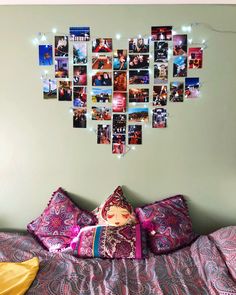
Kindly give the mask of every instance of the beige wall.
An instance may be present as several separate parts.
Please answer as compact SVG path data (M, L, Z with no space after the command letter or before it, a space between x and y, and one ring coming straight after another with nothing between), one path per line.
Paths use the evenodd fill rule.
M195 229L203 233L222 226L236 223L236 135L235 131L236 121L236 34L219 34L202 27L194 28L193 37L196 41L207 40L209 46L204 55L204 69L199 73L203 82L202 97L196 101L179 104L169 104L168 128L164 130L145 129L143 133L143 144L120 160L111 153L111 146L97 146L95 134L86 130L72 129L72 117L69 111L70 102L43 101L41 92L40 69L37 63L38 53L31 41L39 31L48 32L54 27L65 33L70 25L90 25L93 36L115 37L117 31L125 38L150 32L151 25L170 25L179 26L193 22L206 22L220 29L236 30L236 6L51 6L0 7L1 68L0 75L0 228L25 229L27 223L40 214L47 203L52 191L61 186L73 194L78 203L85 207L92 209L109 195L117 185L123 185L124 191L135 205L151 202L180 192L187 197ZM124 39L116 42L115 47L126 47L127 43ZM89 122L89 127L96 125Z

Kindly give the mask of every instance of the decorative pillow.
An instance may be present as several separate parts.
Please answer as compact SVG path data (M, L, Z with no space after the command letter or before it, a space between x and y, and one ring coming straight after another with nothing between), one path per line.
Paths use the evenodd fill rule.
M79 208L72 202L66 193L62 188L60 188L54 192L50 201L48 205L40 216L29 224L27 226L28 231L34 235L50 252L58 251L70 245L71 237L71 227L77 225L81 226L92 225L96 224L97 220L94 214Z
M98 222L99 225L122 226L126 224L135 224L136 222L136 218L131 205L127 200L124 195L121 187L119 185L112 194L108 197L106 201L93 211L93 213L97 216Z
M79 234L71 243L71 248L73 249L74 255L85 258L99 257L102 258L133 258L140 259L146 256L145 237L143 233L142 235L140 224L134 225L127 225L118 227L110 226L93 226L85 227L81 229Z
M169 252L190 244L196 237L192 230L192 224L191 220L189 216L187 204L182 195L179 195L172 197L136 209L135 211L139 220L141 224L142 228L146 229L148 233L148 241L151 251L155 254L166 254Z

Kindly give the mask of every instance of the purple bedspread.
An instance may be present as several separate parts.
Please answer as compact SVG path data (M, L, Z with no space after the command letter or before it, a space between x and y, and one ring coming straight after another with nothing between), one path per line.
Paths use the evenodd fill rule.
M218 294L225 295L236 295L236 226L221 229L210 235L200 237L190 246L167 255L154 256L150 254L149 258L141 260L126 260L122 259L118 260L86 259L79 259L65 252L57 254L50 253L42 248L30 235L26 234L7 233L5 232L0 233L0 261L22 261L30 258L34 256L38 256L40 260L40 269L35 280L27 293L29 295L33 294L42 295L46 294L65 295L94 295L157 295L161 294L172 295L180 295L184 294L193 295Z

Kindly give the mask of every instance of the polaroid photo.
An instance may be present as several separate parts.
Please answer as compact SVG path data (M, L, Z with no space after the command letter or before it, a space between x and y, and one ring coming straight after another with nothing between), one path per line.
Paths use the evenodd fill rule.
M156 63L158 64L154 64L154 84L167 84L168 82L168 63Z
M68 57L69 48L68 37L66 36L55 36L55 57Z
M55 57L55 78L67 78L69 77L68 68L69 68L68 65L68 58L57 57L56 59Z
M173 38L173 56L176 56L187 55L187 35L185 34L181 35L174 35Z
M57 81L54 79L43 79L43 98L46 99L56 99L57 97Z
M79 107L87 107L87 91L86 87L74 87L73 90L73 106L74 108Z
M128 113L128 118L129 122L148 122L149 118L148 112L148 108L129 108Z
M183 82L175 81L170 83L170 89L169 100L172 102L183 102L184 100L184 84Z
M152 25L151 30L152 41L158 41L156 40L165 41L171 41L172 39L172 26L153 26Z
M77 109L73 109L73 128L86 128L87 126L87 109L85 108L75 108Z
M98 38L92 41L92 52L98 53L103 52L108 52L106 53L112 52L112 38Z
M53 56L52 45L39 45L39 66L48 66L53 65Z
M113 70L127 70L127 50L119 49L118 49L114 51L113 58Z
M188 51L188 68L191 69L201 69L203 65L203 51L201 47L196 47L194 48L189 48Z
M92 70L112 70L112 58L111 56L103 55L93 55L92 58Z
M115 154L125 154L126 150L126 135L122 134L113 134L112 139L112 153Z
M168 62L168 42L164 41L160 41L158 42L154 42L154 61L157 62L165 63Z
M73 43L73 63L74 65L79 64L86 64L88 62L87 47L87 43L83 42L75 42L77 43Z
M166 128L167 126L167 110L163 108L155 108L154 110L153 108L152 123L152 127L155 128Z
M111 103L112 99L112 89L110 88L92 88L92 93L91 91L92 97L92 102L95 103Z
M97 144L110 144L111 142L111 125L108 125L98 124L97 129Z
M125 114L113 114L113 124L112 126L113 130L113 134L125 134L126 132L127 115Z
M142 144L142 125L129 125L128 128L128 144L131 145L138 145Z
M149 84L149 71L147 70L130 70L129 73L129 84L138 84L136 85L143 84L141 85L145 84Z
M74 86L82 86L87 85L87 66L74 66L73 69L73 80Z
M175 56L173 59L173 77L186 77L187 75L187 57L185 56Z
M149 89L147 88L130 88L129 91L129 103L148 103L149 101Z
M153 106L166 106L167 104L168 91L167 90L167 85L156 85L158 86L153 86Z
M70 37L70 41L89 41L90 39L90 27L70 27L69 29Z
M112 111L115 113L120 112L118 113L122 113L126 112L127 98L127 93L125 92L115 92L113 93L112 106Z
M127 91L127 71L115 71L113 73L113 77L114 85L113 87L114 91Z
M131 38L133 39L129 39L129 53L148 53L149 51L149 38Z
M111 86L112 84L112 73L110 72L98 72L94 74L93 73L92 80L92 86Z
M101 107L93 106L92 109L92 120L111 120L111 108L109 107Z
M58 100L61 101L72 101L72 81L59 81L58 90Z
M198 98L200 94L200 89L199 78L196 78L193 77L189 78L185 78L185 98Z
M136 54L134 55L129 55L129 69L148 69L149 67L149 55L144 55Z

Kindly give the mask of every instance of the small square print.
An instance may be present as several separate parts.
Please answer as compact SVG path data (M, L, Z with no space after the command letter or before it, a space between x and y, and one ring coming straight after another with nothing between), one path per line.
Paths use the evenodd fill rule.
M172 26L153 26L152 25L151 30L152 41L160 40L161 41L171 41L172 39Z
M86 87L74 87L73 90L73 107L86 107L87 105L87 91Z
M113 73L114 81L114 91L127 91L127 71L116 71Z
M93 106L92 109L92 120L99 120L97 121L104 120L111 120L111 108L109 107L99 107Z
M142 144L142 125L129 125L128 128L128 144L131 145L138 145Z
M68 68L68 58L58 57L56 58L55 59L55 78L67 78L69 77Z
M173 38L173 46L174 46L173 50L173 54L174 56L187 55L187 35L185 34L181 35L174 35Z
M196 78L192 77L190 78L185 78L185 98L198 98L200 94L200 90L199 89L200 87L199 82L199 78Z
M52 45L39 45L39 65L42 66L49 66L53 64L53 58Z
M92 52L99 52L97 53L104 52L112 52L112 38L98 38L92 41Z
M162 62L166 63L168 60L168 42L164 41L160 41L158 42L154 42L154 61L157 62Z
M133 55L129 55L129 69L148 69L149 67L149 55L137 54Z
M136 84L138 85L149 84L149 71L147 70L130 70L129 73L129 84Z
M159 63L154 65L154 84L167 84L168 82L168 63Z
M95 70L112 70L112 57L107 55L93 55L92 58L92 69Z
M153 87L153 106L166 106L167 104L167 98L168 94L167 89L167 85L158 85Z
M61 101L72 101L72 82L70 81L59 81L58 92L58 100Z
M153 114L152 127L155 128L166 128L167 126L167 110L163 108L156 108L153 110Z
M133 39L129 39L129 53L148 53L149 51L149 38L131 38Z
M56 99L57 97L57 81L54 79L44 79L43 82L43 98L46 99Z
M126 135L122 134L113 134L112 141L112 153L115 154L125 154L126 150Z
M70 41L89 41L90 39L90 27L71 27L69 28L70 36Z
M68 37L66 36L55 36L55 57L68 57L69 46L68 41Z
M98 124L97 129L97 143L100 144L110 144L111 140L111 125L106 125Z
M125 134L126 132L127 115L125 114L113 114L113 124L112 126L114 135L115 134Z
M86 64L88 60L87 51L87 43L83 42L75 42L77 43L73 43L73 62L75 65L78 64Z
M186 77L187 75L187 57L185 56L175 56L173 59L173 77Z
M87 126L87 109L85 108L75 108L77 109L73 109L73 128L86 128Z
M91 91L92 97L92 102L95 103L111 103L112 99L112 89L110 88L92 88L92 93Z
M170 83L170 91L169 100L172 102L183 102L184 100L184 84L183 82L175 81Z
M113 70L127 70L127 51L128 50L118 49L114 52L113 59Z
M121 113L126 112L127 97L127 93L125 92L115 92L113 93L112 106L112 110L115 114L117 112Z
M73 80L74 86L87 85L87 66L74 66L73 71Z
M188 51L188 68L191 69L201 69L203 65L203 52L202 48L198 47L193 47L195 48L189 48Z
M129 118L129 122L133 123L134 122L148 122L149 117L148 114L148 108L129 108L128 113Z
M149 101L149 89L147 88L130 88L129 91L129 103L148 103Z
M92 80L92 85L95 86L111 86L112 84L112 73L110 72L98 72L94 74L93 73Z

